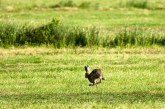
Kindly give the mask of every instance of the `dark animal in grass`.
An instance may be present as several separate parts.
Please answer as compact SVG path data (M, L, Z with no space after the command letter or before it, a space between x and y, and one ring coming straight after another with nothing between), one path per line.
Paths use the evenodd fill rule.
M102 82L102 80L105 80L104 76L103 78L103 74L101 70L102 69L94 69L89 75L89 69L88 65L84 67L86 72L85 74L85 78L89 78L87 79L93 84L89 84L89 86L93 86L98 84ZM99 83L98 81L97 83L97 79L100 79Z

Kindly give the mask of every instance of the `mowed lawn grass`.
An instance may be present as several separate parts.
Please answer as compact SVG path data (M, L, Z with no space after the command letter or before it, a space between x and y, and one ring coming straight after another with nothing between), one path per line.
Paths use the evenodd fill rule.
M125 49L118 49L120 48L112 49L84 49L80 48L76 49L62 49L40 48L34 47L36 48L14 49L0 49L0 108L46 108L59 108L63 109L68 108L84 108L88 109L103 108L109 108L114 109L119 108L123 109L126 108L149 109L163 109L165 105L165 48L147 48ZM85 65L89 65L91 69L97 68L101 68L104 73L106 80L104 81L96 87L88 86L89 84L88 80L84 78L85 74L84 67Z
M34 26L39 25L47 24L49 22L54 18L60 19L61 22L66 26L87 26L87 27L91 26L102 27L100 28L114 27L133 26L131 25L140 26L155 27L159 27L164 28L165 23L164 21L165 15L164 6L165 2L160 0L153 0L147 1L147 2L149 6L149 10L147 7L144 9L138 8L134 8L127 6L122 6L128 4L127 2L131 2L131 0L104 0L102 1L98 0L92 1L94 0L71 0L71 3L76 4L74 5L78 6L83 3L89 4L90 5L91 3L91 8L84 9L72 7L60 8L61 9L52 8L50 7L59 4L61 0L48 0L50 1L45 0L41 1L42 0L34 0L33 2L29 0L24 1L20 0L1 0L0 9L0 22L9 24L30 25ZM93 8L94 3L99 5L98 9L93 9ZM144 0L140 1L136 0L137 4L142 2L143 4ZM66 3L69 1L64 1L62 2Z
M60 10L59 11L51 9L47 9L45 10L22 10L18 11L8 12L1 10L0 11L0 22L9 24L26 25L34 26L38 26L49 23L53 18L57 18L61 21L63 25L68 26L77 26L90 27L95 26L99 28L117 27L130 26L140 26L155 27L160 27L164 28L165 23L164 21L165 15L165 11L163 10L152 10L132 9L133 10L125 9L121 10L119 9L115 9L106 11L98 10L73 10L71 9L70 11Z

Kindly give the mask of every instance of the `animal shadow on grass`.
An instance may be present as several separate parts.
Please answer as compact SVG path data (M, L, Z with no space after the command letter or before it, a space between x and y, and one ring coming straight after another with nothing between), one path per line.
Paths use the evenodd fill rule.
M132 103L140 101L141 102L146 102L163 101L164 103L165 99L165 94L163 93L158 93L160 92L155 93L145 92L110 92L106 93L90 92L86 92L84 93L51 93L39 94L35 93L33 94L29 94L5 95L0 95L0 99L7 101L11 101L12 100L20 102L31 103L41 103L47 101L45 102L61 103L65 103L69 102L76 103L77 101L81 103L86 102L90 102L94 101L96 102L113 103L117 102L120 103L127 102Z

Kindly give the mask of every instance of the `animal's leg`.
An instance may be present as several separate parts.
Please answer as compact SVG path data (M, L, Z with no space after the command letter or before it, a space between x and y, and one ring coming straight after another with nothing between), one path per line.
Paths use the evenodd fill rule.
M89 86L93 86L98 84L98 83L95 79L92 83L94 84L89 84Z
M93 86L97 84L95 83L91 84L89 84L89 86Z
M94 86L94 84L97 88L97 84L99 84L95 81L96 82L92 85Z
M100 81L95 84L98 84L102 82L102 78L100 78Z
M93 86L96 85L96 81L94 81L93 84L89 84L89 86Z
M93 84L89 84L89 86L93 86Z
M93 83L94 84L89 84L89 86L92 86L97 85L97 81L95 79Z
M100 79L99 83L103 82L102 81L102 79Z

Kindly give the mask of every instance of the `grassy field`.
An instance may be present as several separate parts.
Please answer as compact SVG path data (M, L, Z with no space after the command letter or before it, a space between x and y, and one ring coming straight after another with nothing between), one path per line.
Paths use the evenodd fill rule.
M2 10L0 11L1 15L0 22L24 24L36 26L37 25L42 25L47 23L51 21L53 19L51 18L56 18L60 19L63 23L64 24L68 26L85 26L87 27L92 26L96 26L104 28L107 27L112 27L131 26L131 25L138 26L151 26L149 27L156 26L161 27L165 25L164 18L165 18L165 14L164 10L152 10L132 9L133 10L125 9L113 9L108 11L100 10L91 11L87 10L79 10L75 11L75 10L66 11L64 10L56 11L52 9L46 9L44 10L22 10L10 12Z
M119 108L123 109L128 108L133 109L137 108L146 109L163 109L165 106L165 74L164 76L165 68L165 48L151 48L121 49L80 49L61 49L57 50L49 48L27 48L25 49L0 49L0 108L62 108L60 109L69 108L85 108L89 109L96 108L110 108L114 109ZM85 79L85 72L83 67L88 64L91 69L97 68L101 68L104 73L106 80L104 81L96 87L90 87L87 79Z
M68 5L64 6L63 5L59 8L51 8L51 6L58 4L60 5L60 0L49 0L49 2L45 2L48 0L34 0L33 2L29 1L15 0L1 0L0 11L0 22L5 22L10 23L8 22L21 23L26 23L30 25L41 25L47 23L54 18L59 18L65 25L76 26L74 25L83 26L90 26L109 27L130 25L157 26L163 26L165 25L164 21L165 15L164 6L165 2L161 0L153 0L147 1L147 5L143 8L144 7L140 7L142 5L143 6L145 0L136 0L135 3L130 0L102 0L104 1L95 0L95 2L92 1L94 0L72 0L72 4L76 4L74 5L69 5L68 0L63 3L63 4L67 4L68 2ZM92 8L92 9L87 7L84 9L82 9L78 6L83 3L90 4L92 5L88 5L91 7L95 7L92 4L99 4L98 9ZM130 4L131 3L133 4L130 6L125 4ZM134 4L138 5L139 7L134 6Z
M165 109L165 53L165 1L161 0L76 0L0 0L0 108L15 109L20 108L27 109L39 108L69 109L100 109L104 108L115 109ZM106 80L96 87L90 87L89 82L85 77L84 65L89 65L90 69L101 68L104 73Z

